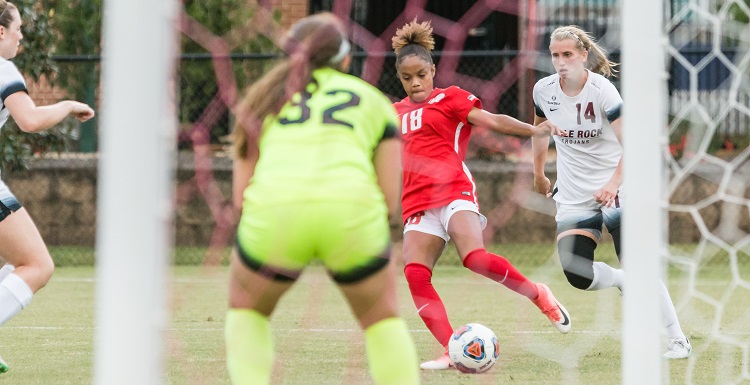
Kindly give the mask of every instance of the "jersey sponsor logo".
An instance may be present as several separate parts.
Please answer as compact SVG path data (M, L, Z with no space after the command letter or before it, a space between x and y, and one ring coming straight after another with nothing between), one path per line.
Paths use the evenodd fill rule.
M559 106L560 104L560 103L553 100L554 101L547 101L547 104L550 105L554 105Z
M428 104L435 104L439 102L444 98L445 98L445 94L443 93L441 93L439 94L428 102Z
M597 129L585 130L571 130L565 131L566 133L565 139L561 139L561 143L566 144L590 144L592 138L596 138L602 135L603 131L602 127Z
M461 192L462 195L471 196L471 192L463 191L465 192Z
M557 110L560 108L550 108L551 113L552 112Z
M585 130L570 130L566 131L566 137L571 138L594 138L600 136L603 132L602 127L597 129Z
M469 96L467 97L469 101L474 101L476 98L477 97L472 94L469 94L471 95L467 95Z

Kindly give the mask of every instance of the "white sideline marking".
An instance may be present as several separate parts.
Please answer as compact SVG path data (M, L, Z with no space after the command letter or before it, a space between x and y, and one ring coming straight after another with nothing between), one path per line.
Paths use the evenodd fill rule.
M464 278L454 279L441 278L439 282L448 283L459 283L462 285L497 285L497 283L488 279L482 279L475 277L468 276ZM207 279L185 278L176 278L168 280L171 283L221 283L226 282L226 278ZM58 278L52 277L53 282L68 283L94 283L98 280L94 278ZM697 281L695 286L726 286L728 282L731 282L731 279L721 281ZM301 282L304 283L304 277Z
M348 328L342 329L333 329L311 328L307 329L299 328L293 329L273 329L271 330L282 332L290 332L307 333L311 332L318 333L360 333L361 329ZM52 330L56 331L73 330L94 330L94 327L68 327L46 326L4 326L3 329L34 330ZM577 330L571 330L568 334L603 335L621 335L623 332L615 331ZM521 330L519 331L510 331L509 334L560 334L555 330ZM223 331L223 328L166 328L165 331L206 331L210 332ZM722 332L721 335L742 336L750 336L750 331L744 332L738 331ZM706 336L711 335L714 333L703 331L689 331L688 335L697 335ZM426 333L430 331L424 329L409 330L413 333Z
M221 283L226 282L226 278L209 279L181 278L177 278L169 280L170 283ZM92 278L58 278L52 277L53 282L68 283L96 283L98 279Z

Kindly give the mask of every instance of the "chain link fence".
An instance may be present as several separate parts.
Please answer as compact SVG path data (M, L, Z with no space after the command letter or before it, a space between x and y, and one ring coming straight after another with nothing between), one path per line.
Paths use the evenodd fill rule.
M217 241L215 229L222 205L228 205L231 173L227 139L234 119L220 95L215 65L217 59L208 54L183 54L176 81L179 121L174 241L177 248L175 258L178 263L200 263L204 261L206 248ZM94 262L96 208L97 122L81 125L74 121L66 121L65 128L58 129L63 145L52 152L36 153L28 169L4 173L3 178L31 213L59 264L89 264ZM613 60L619 61L619 11L611 1L567 2L539 2L538 15L527 28L536 36L538 52L526 53L530 59L520 65L516 60L523 52L518 50L433 52L438 71L435 86L457 85L479 96L487 110L517 117L525 121L532 120L531 88L535 81L552 72L547 48L551 30L558 25L578 24L593 34L602 45L609 49ZM477 129L472 137L468 162L478 182L482 209L494 221L487 234L489 241L543 245L545 250L554 248L554 207L551 202L541 202L533 211L518 203L533 201L529 164L520 162L527 142ZM100 107L99 57L57 57L61 73L76 74L79 81L72 90L83 101ZM737 111L718 125L709 153L719 154L723 151L741 151L747 147L750 123L747 114ZM218 60L228 60L239 90L252 83L280 57L275 53L235 54ZM708 108L720 108L724 86L731 75L719 57L704 66L698 77L703 101ZM389 53L384 56L373 82L395 101L406 96L395 72L395 57ZM692 73L686 69L685 62L672 59L669 85L670 103L674 112L684 102ZM671 222L670 237L684 243L696 242L700 235L693 222L688 217ZM689 62L695 63L717 53L710 45L696 44L675 47ZM680 194L706 194L716 186L712 180L696 178ZM370 78L366 53L355 50L351 74ZM745 54L737 44L724 47L725 57L731 61ZM677 129L671 139L673 151L678 151L682 139ZM680 31L688 35L697 33L694 27L682 25ZM449 63L456 71L441 72L441 63ZM738 223L741 228L749 227L746 218ZM554 178L554 164L549 164L548 173ZM747 91L739 96L750 104ZM400 231L394 227L394 237L400 237ZM619 86L619 78L613 78L614 85Z

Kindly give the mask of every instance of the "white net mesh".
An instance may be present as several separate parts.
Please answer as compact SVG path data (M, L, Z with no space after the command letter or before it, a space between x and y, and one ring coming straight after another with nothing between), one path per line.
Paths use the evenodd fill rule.
M665 375L671 383L750 383L750 167L750 77L750 34L748 1L670 0L665 2L670 76L668 173L669 247L663 252L669 267L666 280L684 330L693 343L694 354L689 360L671 364ZM531 192L530 170L521 163L496 163L498 153L521 155L525 146L516 138L502 138L478 129L473 135L471 153L478 156L470 166L477 177L482 210L491 220L484 238L499 245L513 263L530 263L520 269L536 281L549 282L558 297L569 301L575 329L566 337L538 327L539 315L517 296L478 276L451 270L436 270L435 283L454 323L482 322L494 329L504 348L498 366L484 376L461 383L493 383L503 379L525 383L620 383L621 301L616 290L585 294L569 287L563 276L554 250L554 204ZM394 30L414 18L431 19L443 51L437 55L437 86L458 85L480 96L488 110L531 120L531 87L536 79L553 71L546 50L552 28L573 23L592 33L619 63L620 17L618 1L603 0L477 1L433 2L410 0L382 7L372 1L311 1L309 10L327 9L346 16L355 54L353 72L396 99L404 96L395 75L389 43ZM197 197L208 202L202 215L213 218L215 227L204 263L214 265L223 260L234 236L227 183L227 158L217 158L212 133L228 110L232 110L243 87L255 80L278 54L278 38L291 21L289 11L280 17L262 1L239 26L215 34L183 11L180 29L185 38L209 53L211 81L217 85L196 117L182 121L195 158L195 175L178 187L178 206ZM367 383L359 331L351 320L332 316L347 311L339 297L334 295L334 305L320 298L332 288L322 275L303 278L301 287L314 282L313 295L298 304L302 311L281 308L283 316L275 317L279 356L275 374L280 383L304 383L309 373L296 368L317 355L329 353L294 349L302 343L314 350L322 343L340 343L349 353L339 374L320 380L326 383ZM503 15L515 18L519 37L502 52L466 53L490 27L504 22ZM414 312L407 294L401 298L402 312L409 323L422 358L442 352ZM266 58L233 56L247 40L263 37L266 46L255 52ZM597 248L597 259L617 264L610 242ZM185 361L189 337L177 337L175 362ZM456 373L447 376L424 374L425 383L458 383ZM508 250L508 244L522 242L525 248ZM305 334L305 342L285 336ZM214 338L220 338L220 327L213 327ZM191 62L183 61L183 72L190 70ZM187 383L210 383L194 377ZM177 299L174 307L187 307ZM408 293L401 276L402 293ZM494 298L491 306L482 298ZM222 287L219 279L211 286ZM512 180L501 185L500 178ZM221 355L221 345L213 353Z
M670 109L667 204L669 215L669 247L666 257L674 281L687 282L685 286L672 286L672 294L684 328L693 339L693 354L684 373L672 373L672 383L718 383L725 384L750 383L750 288L750 225L748 221L750 210L750 171L748 139L750 132L750 27L747 23L750 10L746 1L678 1L668 8L666 30L669 40L668 51L672 69Z

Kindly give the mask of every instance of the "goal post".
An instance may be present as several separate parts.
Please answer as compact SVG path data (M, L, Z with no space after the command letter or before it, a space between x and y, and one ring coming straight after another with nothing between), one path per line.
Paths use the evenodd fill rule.
M627 202L623 217L623 263L626 273L623 300L622 375L624 385L661 384L661 330L660 305L658 296L661 273L661 259L665 241L665 215L662 195L664 180L662 150L664 145L662 132L666 126L666 79L664 37L661 29L663 1L641 0L622 1L622 87L624 102L623 114L624 176L624 188Z
M96 313L94 383L102 385L135 384L162 384L165 378L164 361L164 331L168 323L167 278L173 210L172 196L171 155L175 146L176 128L171 88L176 45L175 24L177 2L172 0L142 0L120 1L110 0L104 2L103 33L103 96L100 127L101 149L98 176L98 220L96 246Z

